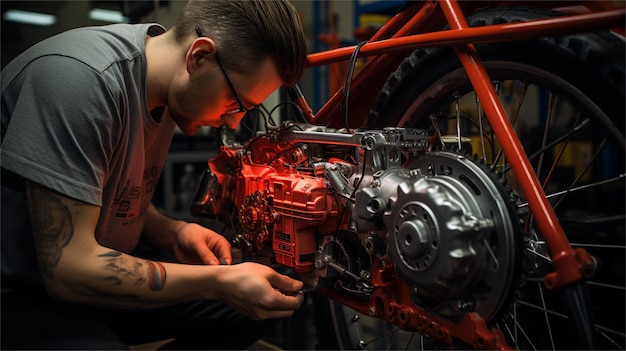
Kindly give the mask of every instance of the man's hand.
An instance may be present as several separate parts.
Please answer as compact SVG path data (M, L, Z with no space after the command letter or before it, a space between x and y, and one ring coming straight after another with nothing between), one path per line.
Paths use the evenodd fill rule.
M226 238L219 234L209 229L194 223L187 223L181 227L177 234L173 250L175 256L180 263L193 264L201 264L216 265L222 263L232 264L231 246Z
M250 262L224 267L224 273L219 275L219 281L217 289L220 299L238 312L255 320L290 317L300 306L304 299L304 294L299 293L303 286L302 282L278 273L268 266Z

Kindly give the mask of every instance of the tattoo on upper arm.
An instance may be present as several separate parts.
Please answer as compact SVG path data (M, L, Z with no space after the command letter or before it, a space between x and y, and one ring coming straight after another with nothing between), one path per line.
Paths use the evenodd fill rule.
M105 258L105 268L111 275L107 276L105 280L109 281L115 285L121 285L125 282L129 282L133 285L142 285L147 282L151 290L156 291L160 291L164 287L166 280L166 271L164 266L159 262L139 259L131 256L126 256L118 251L113 250L98 256ZM144 266L143 262L146 262L146 269L144 272Z
M30 214L33 232L36 244L40 267L42 274L46 277L53 278L53 270L58 264L61 258L63 252L63 248L69 243L74 233L74 226L71 213L67 206L63 204L60 197L55 195L55 193L36 184L32 183L29 187L28 196Z

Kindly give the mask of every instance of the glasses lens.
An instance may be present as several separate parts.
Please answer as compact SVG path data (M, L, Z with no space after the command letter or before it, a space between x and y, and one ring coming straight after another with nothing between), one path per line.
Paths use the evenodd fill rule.
M225 115L232 115L245 114L247 111L240 108L236 108L236 109L229 110L224 112Z

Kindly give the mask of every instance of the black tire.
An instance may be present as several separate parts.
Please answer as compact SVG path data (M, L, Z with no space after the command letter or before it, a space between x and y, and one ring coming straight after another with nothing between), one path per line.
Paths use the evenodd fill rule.
M519 268L522 273L513 286L514 301L496 317L487 321L490 326L501 330L511 346L521 349L578 349L582 348L623 349L626 345L624 318L626 314L624 238L625 203L624 174L625 147L624 134L624 41L608 32L596 32L555 38L546 38L512 43L477 45L481 57L492 79L502 88L514 90L519 84L537 91L537 111L523 110L515 120L515 126L527 154L541 153L531 159L549 196L570 189L566 195L555 195L551 201L569 239L577 247L583 247L598 260L597 273L588 282L560 291L547 291L542 283L543 276L552 269L550 262L540 257L546 252L542 239L534 228L531 214L523 216L525 226L523 251L527 252ZM456 118L454 108L457 101L465 103L472 89L453 50L449 48L416 49L390 77L381 92L368 120L369 127L397 126L435 129L431 116L436 116L436 129L444 134L456 134L449 117ZM335 332L319 336L339 341L323 341L328 347L356 348L379 336L354 322L356 313L336 303L323 300L317 302L316 312L327 327L331 324ZM472 26L517 22L560 15L550 10L515 7L486 9L467 18ZM479 136L470 118L462 117L462 129L490 147L483 152L482 142L472 150L496 170L504 173L510 188L517 189L514 177L498 155L498 144L487 123ZM554 99L553 117L543 119L541 107L544 98ZM584 151L590 156L585 164L565 161L562 155L573 157ZM424 345L422 337L408 338L406 348L418 348ZM573 130L574 126L581 127L555 146L549 143ZM373 344L375 348L398 347L378 342ZM509 96L499 89L504 104ZM388 325L380 322L378 329L389 329ZM522 194L520 209L524 210L524 199ZM590 316L586 317L584 312L588 307ZM474 103L475 110L480 110L479 104Z

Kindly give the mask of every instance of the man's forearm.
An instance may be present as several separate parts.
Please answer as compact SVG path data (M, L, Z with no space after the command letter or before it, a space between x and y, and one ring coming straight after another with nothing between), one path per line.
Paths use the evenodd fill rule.
M113 308L145 308L162 306L170 304L198 299L213 299L217 296L211 287L215 285L216 269L220 270L220 266L191 266L146 260L103 247L98 247L85 262L90 262L85 265L70 267L64 267L62 262L54 277L46 279L49 290L55 298L75 302L96 305Z
M155 262L134 257L101 245L95 240L95 230L100 214L100 207L84 203L56 192L33 182L27 182L27 194L34 240L43 280L50 295L62 300L120 308L127 307L153 307L201 298L208 299L214 298L219 285L215 282L220 276L220 266L181 265ZM172 248L176 232L188 223L174 221L158 213L155 208L150 208L148 218L148 226L165 247Z

